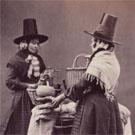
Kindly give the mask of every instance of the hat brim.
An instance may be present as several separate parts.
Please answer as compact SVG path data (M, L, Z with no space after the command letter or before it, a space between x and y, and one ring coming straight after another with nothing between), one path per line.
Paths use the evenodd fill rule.
M21 36L15 39L14 38L14 43L19 44L20 44L20 42L24 40L29 41L31 41L29 40L36 38L34 39L38 39L40 44L48 40L48 36L43 35L39 34L35 34L37 35L33 35Z
M114 44L115 45L122 45L120 43L113 41L108 40L104 38L94 35L94 33L91 33L87 31L84 31L84 33L85 33L92 36L93 37L95 37L104 41L106 41Z

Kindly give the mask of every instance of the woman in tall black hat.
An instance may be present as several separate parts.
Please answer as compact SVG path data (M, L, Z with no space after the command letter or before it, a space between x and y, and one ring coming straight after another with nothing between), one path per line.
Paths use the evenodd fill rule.
M102 18L100 23L93 34L86 31L84 32L92 36L92 43L89 45L92 47L92 51L93 53L90 58L90 62L88 66L86 71L82 77L79 82L69 88L68 87L67 93L62 94L54 99L53 102L54 107L58 106L59 103L66 98L69 98L74 101L79 101L79 102L76 109L76 113L72 130L72 135L122 135L123 133L118 104L116 98L114 94L114 90L115 90L117 85L120 73L120 66L115 54L114 49L115 45L119 45L119 43L113 41L114 32L117 19L118 18L114 16L109 14L104 14Z
M8 71L8 75L6 80L6 84L7 86L13 93L14 98L13 98L11 110L10 109L9 115L6 120L5 129L5 134L8 135L26 135L28 127L31 114L31 110L33 106L26 89L29 88L35 88L37 87L37 83L39 79L40 75L46 68L41 56L38 55L39 45L40 44L48 40L48 37L44 35L38 34L36 22L36 20L32 18L28 18L23 20L23 36L17 37L14 41L18 46L19 47L19 51L15 54L15 56L11 58L7 64Z

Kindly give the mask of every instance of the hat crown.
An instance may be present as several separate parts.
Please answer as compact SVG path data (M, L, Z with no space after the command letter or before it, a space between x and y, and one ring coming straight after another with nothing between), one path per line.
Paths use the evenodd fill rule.
M40 44L41 43L42 43L48 40L48 36L40 34L38 34L37 26L36 21L36 19L32 18L27 18L23 20L23 35L14 39L14 41L16 44L20 44L21 41L25 41L26 40L28 42L33 39L38 39Z
M104 13L100 21L99 25L98 25L93 33L87 32L89 31L84 31L85 33L90 35L98 39L100 39L107 42L112 43L116 45L122 45L118 43L114 41L113 42L114 31L115 33L115 28L117 20L117 17L109 14Z
M106 14L104 13L101 19L100 23L97 27L94 33L95 33L96 36L98 34L99 36L99 34L105 37L111 41L113 40L114 32L115 32L115 28L117 20L117 17L113 16L114 15Z
M23 24L23 35L25 36L30 35L34 35L38 34L37 27L36 20L32 18L27 18L29 19L24 19Z
M114 28L116 24L117 19L118 18L112 15L106 14L104 13L100 22L100 24L110 28Z

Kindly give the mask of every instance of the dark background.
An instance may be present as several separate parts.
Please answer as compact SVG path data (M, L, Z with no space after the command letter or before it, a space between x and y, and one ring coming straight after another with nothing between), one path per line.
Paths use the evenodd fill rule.
M6 64L8 60L17 50L17 45L13 44L13 39L19 36L22 36L22 23L24 18L31 17L36 18L37 22L38 28L39 33L46 34L50 37L48 41L41 46L40 52L47 66L55 67L61 71L57 75L57 81L61 83L61 80L65 79L65 69L72 66L73 61L74 57L80 53L89 53L90 51L88 45L91 39L92 38L82 32L86 30L93 32L95 28L99 22L101 17L104 12L112 14L118 16L118 21L115 35L114 39L121 42L123 46L116 46L116 54L120 62L121 68L121 73L119 82L119 86L117 92L118 101L129 108L131 112L132 126L135 134L135 109L134 105L135 99L135 61L135 31L134 33L135 25L135 14L134 16L135 8L135 2L131 1L96 1L92 0L82 1L81 0L75 1L71 0L47 1L15 1L12 0L8 1L1 1L1 58L0 60L1 64L0 69L1 67L0 77L1 75L1 86L0 84L1 92L1 123L10 105L11 96L5 85L6 68Z

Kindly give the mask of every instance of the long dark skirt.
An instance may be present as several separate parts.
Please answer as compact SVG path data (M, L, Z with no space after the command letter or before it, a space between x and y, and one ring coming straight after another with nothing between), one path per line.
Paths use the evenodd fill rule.
M77 107L77 112L75 118L73 127L72 131L72 135L122 135L123 133L122 127L119 110L118 105L116 100L113 102L108 101L105 96L101 93L92 93L94 94L88 93L90 94L85 95L81 101L80 101L78 106Z
M9 119L9 121L7 125L6 132L5 130L5 135L26 135L27 133L28 128L31 114L31 110L33 106L27 93L25 92L23 92L22 95L21 99L20 99L15 108Z

